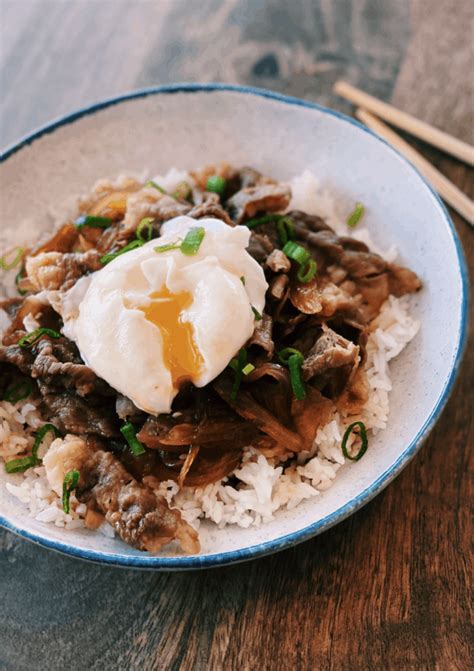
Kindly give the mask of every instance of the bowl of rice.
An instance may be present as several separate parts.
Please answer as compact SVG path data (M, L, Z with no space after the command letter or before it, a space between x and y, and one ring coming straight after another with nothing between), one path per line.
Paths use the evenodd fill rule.
M389 263L411 268L422 281L420 291L387 297L367 333L364 364L368 393L357 415L369 437L362 459L351 459L343 448L349 421L335 408L318 427L311 449L279 459L248 444L237 467L228 476L204 486L180 487L177 481L162 479L156 493L200 538L200 551L184 553L174 541L152 553L125 544L108 518L100 519L96 529L87 528L88 507L72 490L66 510L47 455L53 440L61 447L75 437L44 436L36 464L20 473L6 472L2 464L27 454L45 423L38 399L7 397L0 401L0 524L19 535L52 549L85 559L128 567L180 570L236 563L284 549L317 535L357 511L389 484L418 451L443 409L453 385L465 342L468 293L464 256L452 222L441 201L414 168L392 148L360 124L339 113L311 103L260 90L235 86L184 84L149 89L108 100L51 123L7 149L1 157L2 195L0 241L3 265L8 266L6 252L16 248L29 248L48 237L77 210L77 202L104 176L120 184L132 179L148 184L157 174L170 192L204 165L251 166L292 193L288 208L319 218L353 249L368 248ZM3 299L18 295L14 272L2 272L0 287ZM5 309L0 310L0 330L8 330L9 316ZM34 332L35 323L24 323L25 332ZM357 203L359 221L350 225Z

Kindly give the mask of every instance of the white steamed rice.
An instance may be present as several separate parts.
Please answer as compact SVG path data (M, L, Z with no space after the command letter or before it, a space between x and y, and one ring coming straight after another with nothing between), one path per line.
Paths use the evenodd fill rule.
M171 506L179 509L185 519L197 529L202 519L210 520L221 528L228 524L235 524L241 527L257 526L271 520L279 509L292 509L302 501L319 495L332 485L339 469L345 462L341 449L342 436L348 424L360 419L373 434L386 428L389 412L389 395L391 388L389 362L400 353L417 332L420 324L410 316L410 296L398 298L390 296L372 326L367 345L367 359L365 365L370 389L368 400L360 416L345 417L335 410L330 421L318 431L311 451L298 454L293 463L285 468L267 459L251 446L245 451L241 465L233 472L233 487L228 482L228 478L202 488L180 488L172 481L162 482L157 492L165 496ZM71 514L64 513L60 498L51 487L44 466L39 466L17 475L12 475L6 489L23 504L28 515L39 521L70 529L83 527L86 507L71 494ZM0 402L0 457L8 459L23 452L33 444L33 432L44 423L30 399L13 404L6 401ZM334 231L347 235L348 231L344 221L347 213L338 213L330 193L322 190L313 174L306 171L291 182L293 197L289 208L323 216ZM360 226L351 234L391 261L396 258L396 249L380 250L375 246L366 227ZM104 522L98 530L112 538L115 531ZM49 444L45 439L40 457L46 452ZM6 318L0 313L0 331ZM186 179L180 171L179 180ZM10 245L19 243L11 240ZM29 330L35 325L28 324Z

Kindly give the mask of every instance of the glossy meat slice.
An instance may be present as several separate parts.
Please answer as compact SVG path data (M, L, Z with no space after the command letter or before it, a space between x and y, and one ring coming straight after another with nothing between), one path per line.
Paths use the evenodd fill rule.
M235 223L239 224L243 223L246 219L254 217L257 213L262 212L268 213L282 211L288 206L291 195L291 190L286 185L280 184L265 184L258 186L245 188L239 191L230 198L226 203L226 207Z
M26 257L26 269L27 279L32 289L36 291L47 290L66 290L72 287L79 278L85 275L98 270L103 267L100 261L101 255L97 250L93 249L83 253L72 253L46 252L33 256Z
M48 479L57 489L65 473L74 469L78 471L80 475L76 492L78 500L103 513L107 521L116 531L122 540L140 550L152 552L157 552L165 545L175 539L179 540L184 551L190 553L199 552L199 543L197 533L182 519L179 511L170 509L165 499L156 495L151 489L140 483L131 475L114 455L101 449L95 449L90 443L73 436L54 441L44 459Z
M302 366L303 378L307 381L316 376L320 376L332 369L348 366L352 369L358 365L359 357L359 347L331 329L323 323L321 335L316 340L306 356Z

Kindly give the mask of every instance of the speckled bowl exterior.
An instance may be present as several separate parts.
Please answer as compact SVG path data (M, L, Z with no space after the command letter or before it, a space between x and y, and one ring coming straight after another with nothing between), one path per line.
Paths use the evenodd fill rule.
M210 524L201 525L202 553L198 556L176 556L167 551L154 557L96 533L83 530L66 531L31 519L20 502L9 495L4 485L7 479L21 478L0 472L0 525L46 547L85 559L122 566L173 570L201 568L237 562L281 550L316 535L357 511L392 481L418 450L445 406L459 366L466 334L468 281L461 247L448 213L437 196L411 165L393 149L361 125L346 116L311 103L260 90L233 86L184 84L140 91L87 108L46 126L6 151L1 157L0 180L2 187L2 226L15 226L20 216L46 230L52 226L52 206L57 211L74 196L87 191L98 178L130 171L164 172L171 166L192 168L223 160L238 165L248 164L276 178L286 179L308 168L349 208L357 200L367 206L366 222L375 241L385 248L396 243L403 262L419 274L425 287L414 299L414 309L422 327L415 338L392 365L391 415L388 428L371 441L370 448L361 461L342 467L332 488L291 511L279 511L272 522L257 528L243 529L231 526L221 530Z

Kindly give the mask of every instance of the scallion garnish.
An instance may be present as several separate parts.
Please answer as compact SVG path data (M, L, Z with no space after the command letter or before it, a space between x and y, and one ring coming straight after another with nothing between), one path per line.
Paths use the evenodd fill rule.
M180 246L181 252L186 255L196 255L198 252L203 239L205 235L205 229L202 227L194 227L190 228Z
M23 256L25 250L20 247L16 247L3 255L0 259L0 268L4 270L10 270L17 266L21 260ZM13 258L9 261L8 259L13 256Z
M49 328L41 327L29 333L21 338L18 342L18 346L25 348L31 347L35 342L43 336L47 336L54 339L59 339L61 336L61 334L54 330Z
M110 262L119 256L127 252L142 246L144 244L142 240L135 239L117 252L111 253L106 254L100 258L100 262L104 265Z
M230 364L234 371L235 371L235 375L231 393L231 399L236 400L239 388L242 380L243 368L245 367L247 359L247 352L243 347L239 352L237 358L232 360Z
M153 218L149 217L144 217L140 222L136 230L136 238L144 243L145 243L151 240L153 231L152 226L153 222ZM144 233L145 229L146 231L145 236Z
M289 217L285 216L277 220L277 230L280 242L282 246L286 244L289 240L295 240L296 236L293 220Z
M298 350L291 347L286 347L278 353L278 357L282 363L289 368L291 386L295 397L297 400L301 400L305 398L306 394L303 381L301 375L301 367L304 361L303 354Z
M19 284L20 280L24 278L25 277L23 268L17 274L15 277L15 284L17 288L18 293L23 296L24 295L28 292L20 288Z
M22 472L41 463L41 459L37 456L39 448L46 434L50 431L54 433L55 437L60 437L60 432L53 424L47 423L37 432L33 447L32 448L32 452L30 456L20 458L8 461L5 465L6 472L11 473Z
M176 242L170 243L154 247L154 251L158 253L160 253L175 249L180 249L181 245L181 241L179 240Z
M156 189L163 194L167 194L166 190L164 189L158 184L154 181L152 180L150 180L146 182L145 187L148 188L154 188Z
M136 432L134 427L132 423L128 422L120 428L121 433L126 439L131 451L134 456L139 456L145 453L145 450L143 446L136 436Z
M365 424L361 421L356 421L348 426L344 434L341 447L344 457L350 460L355 461L360 460L367 450L368 444L368 439ZM352 432L361 438L361 445L357 454L352 456L348 453L347 446L348 439ZM355 428L359 428L359 432L354 431Z
M226 188L226 180L222 176L216 175L212 175L208 177L205 190L209 192L213 192L219 194L221 197L224 193Z
M273 222L277 222L277 223L281 220L289 218L286 215L269 214L259 217L247 220L242 224L251 229L255 228L260 225Z
M300 266L297 275L298 280L303 283L306 283L313 279L317 271L317 264L311 257L310 253L305 248L289 239L284 246L282 250L290 259L295 261Z
M75 220L75 224L76 228L80 229L87 226L93 228L100 228L104 229L109 227L113 222L112 218L90 215L84 215L79 217Z
M31 395L33 388L32 382L30 378L25 378L25 379L17 383L10 385L7 389L2 399L13 404L14 404L26 398Z
M347 219L347 225L351 228L355 228L358 223L363 215L365 211L365 207L361 202L357 202L353 211Z
M172 193L172 197L176 199L184 200L188 200L191 195L192 191L191 187L188 183L183 181L179 183L176 187L175 191Z
M253 364L249 363L242 368L242 373L246 376L250 374L254 369L255 371L255 367Z
M303 283L307 283L313 279L316 274L317 270L317 264L315 260L311 259L304 265L301 265L298 271L297 276L298 280Z
M79 471L74 469L75 470L68 471L65 476L63 481L62 502L63 510L67 515L70 511L70 497L71 493L77 486L79 479Z
M288 241L284 246L282 250L290 259L296 261L300 265L304 265L311 257L309 252L305 248L298 244L292 241Z
M244 276L241 276L240 279L243 285L245 286L246 281Z
M254 315L256 321L260 321L262 320L262 316L260 312L253 306L251 306L252 311Z

